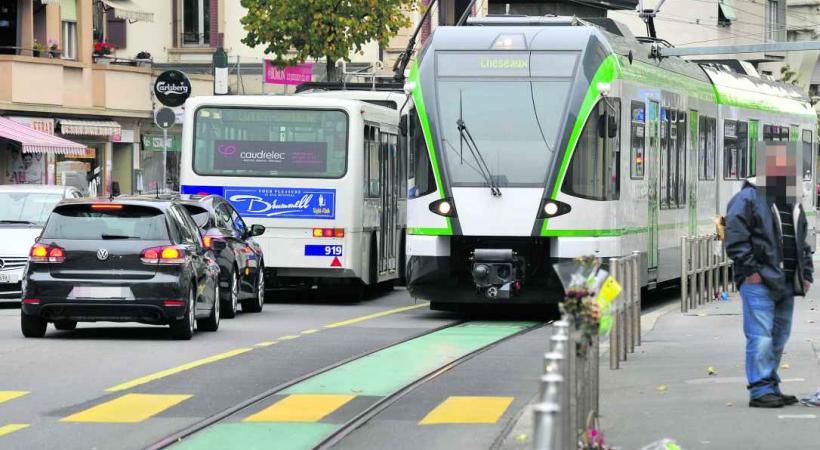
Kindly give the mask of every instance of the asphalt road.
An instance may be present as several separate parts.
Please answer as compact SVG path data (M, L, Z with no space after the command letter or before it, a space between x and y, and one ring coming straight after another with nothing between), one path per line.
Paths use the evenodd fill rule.
M20 335L18 307L0 309L0 449L58 448L63 449L140 449L273 388L338 363L443 328L459 325L466 317L429 310L426 305L414 302L404 290L397 290L356 304L294 299L267 304L261 314L239 314L236 319L223 321L218 333L198 333L192 341L173 341L166 328L128 324L80 324L76 331L60 332L50 327L45 339L25 339ZM530 331L506 339L401 397L378 416L337 444L342 448L389 448L400 436L401 448L453 448L490 448L535 393L547 329L535 323ZM344 403L349 415L369 397L357 395L342 398L332 397L339 405L313 404L314 397L295 395L293 408L285 411L285 421L294 414L314 414L316 423L345 417ZM445 363L459 355L446 339L423 348L417 358L440 358ZM271 405L277 397L255 406L255 412L272 407L266 414L280 414L285 404ZM262 448L298 448L286 439L267 442ZM509 321L484 318L481 326L504 327ZM390 365L381 369L390 376Z

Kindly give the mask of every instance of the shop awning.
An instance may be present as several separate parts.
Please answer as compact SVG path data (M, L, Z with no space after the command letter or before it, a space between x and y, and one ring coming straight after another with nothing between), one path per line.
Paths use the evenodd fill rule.
M83 145L65 139L35 130L24 124L19 123L4 117L0 117L0 138L6 139L17 142L21 145L23 153L47 153L70 154L83 154L87 148Z
M134 2L131 0L101 0L103 4L113 9L114 9L114 16L118 18L133 21L153 22L153 13L147 12Z
M61 133L65 135L103 136L109 137L121 134L122 128L120 124L114 121L95 121L77 120L61 119L59 122L61 129Z
M45 5L54 4L60 4L61 2L61 0L40 0L41 4Z

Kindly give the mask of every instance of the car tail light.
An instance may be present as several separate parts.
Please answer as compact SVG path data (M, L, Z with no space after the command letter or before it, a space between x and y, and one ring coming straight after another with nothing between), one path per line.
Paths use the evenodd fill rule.
M345 235L345 230L342 228L313 228L313 237L336 238L343 238Z
M40 299L30 298L25 298L24 300L23 298L23 303L26 304L39 305L40 303Z
M164 306L169 307L181 307L185 305L185 301L181 300L165 300L164 302Z
M185 257L184 250L173 246L167 246L163 247L154 247L143 250L141 254L141 259L144 264L153 264L170 265L181 264L185 262Z
M42 263L62 263L65 259L65 254L64 249L55 245L36 244L30 249L29 259L31 262Z
M220 238L212 236L206 235L202 237L203 246L210 249L212 246L212 242L215 240L220 240L218 239Z
M96 210L118 210L123 208L123 204L116 204L104 203L102 204L93 204L91 205L91 209Z

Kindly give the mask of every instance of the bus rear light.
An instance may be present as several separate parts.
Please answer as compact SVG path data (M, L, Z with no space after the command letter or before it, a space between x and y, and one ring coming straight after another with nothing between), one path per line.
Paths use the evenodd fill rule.
M336 238L343 238L345 235L345 230L342 228L313 228L313 237Z
M42 263L62 263L65 259L65 252L61 247L53 245L50 246L42 244L36 244L30 249L29 259L31 262Z
M141 254L141 259L143 263L148 264L173 265L178 264L182 264L186 261L184 252L182 249L172 246L168 246L164 247L154 247L143 250Z
M164 302L164 306L169 307L181 307L185 305L185 301L181 300L165 300Z

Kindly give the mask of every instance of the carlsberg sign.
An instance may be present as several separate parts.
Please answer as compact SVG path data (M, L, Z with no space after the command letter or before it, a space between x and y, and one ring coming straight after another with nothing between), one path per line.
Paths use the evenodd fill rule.
M185 74L176 70L169 70L160 74L157 78L154 85L154 93L159 102L168 107L177 107L183 105L191 93L191 83Z

